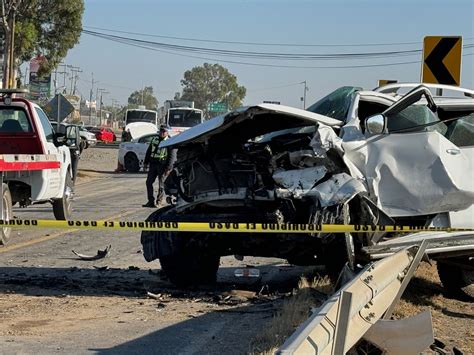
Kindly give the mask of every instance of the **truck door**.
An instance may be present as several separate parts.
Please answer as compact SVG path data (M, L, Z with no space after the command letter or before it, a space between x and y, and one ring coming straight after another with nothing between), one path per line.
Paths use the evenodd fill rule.
M41 181L42 187L38 186L32 186L32 195L33 199L43 199L52 197L56 197L59 193L61 185L61 169L48 169L37 172L41 174ZM57 156L57 160L63 163L66 160L64 156L65 152L60 150L55 144L55 134L50 122L46 114L39 107L35 106L35 110L37 114L45 136L45 153L55 155ZM37 196L35 196L33 192L37 190Z
M463 210L470 206L474 197L474 188L470 174L473 168L474 155L471 149L462 149L446 138L447 128L437 115L435 105L429 91L421 88L406 95L383 113L385 120L385 133L372 135L366 131L366 141L362 143L358 153L364 152L365 158L360 166L364 174L371 193L376 196L380 207L394 217L432 214L441 212ZM424 92L428 103L418 102ZM348 154L355 156L355 150Z

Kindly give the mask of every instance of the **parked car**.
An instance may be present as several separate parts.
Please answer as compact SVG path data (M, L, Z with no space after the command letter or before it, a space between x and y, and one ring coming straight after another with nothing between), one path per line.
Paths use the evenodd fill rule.
M87 129L89 130L89 131L95 134L97 141L106 142L113 142L115 137L115 135L111 132L110 132L108 128L104 127L91 127Z
M79 130L80 136L82 140L84 145L84 149L94 146L97 144L97 139L94 133L93 133L89 131L83 126L79 126Z
M123 142L119 145L118 164L121 168L118 170L125 170L131 172L138 172L143 167L143 163L148 146L152 138L158 136L156 125L148 122L135 122L127 125L125 129L130 135L132 141Z
M151 140L155 137L159 136L159 134L155 133L145 135L135 140L129 142L121 143L119 147L119 154L118 159L119 163L123 166L126 171L133 172L137 172L143 168L143 163L147 149Z
M157 210L148 217L148 221L197 221L259 223L346 224L435 226L452 227L473 227L474 191L471 174L474 169L474 90L451 88L461 96L433 98L428 87L412 85L412 90L402 97L395 92L364 91L359 88L346 87L337 90L305 110L280 105L264 104L244 108L213 118L162 143L162 147L178 148L178 158L173 172L166 183L166 190L174 204ZM368 262L362 247L398 235L379 233L367 233L335 235L330 233L297 234L285 233L266 234L238 233L223 235L219 233L188 233L153 231L143 231L141 240L146 261L159 259L163 269L171 281L179 285L214 282L221 255L231 255L281 257L294 264L322 264L335 276L347 261L353 269L356 264ZM467 255L457 255L456 264L462 276L456 286L474 279L472 268L461 266L473 262ZM447 273L440 272L444 286L453 284L446 277Z
M106 131L112 134L112 140L113 142L117 141L117 137L114 131L110 128L106 127L106 129L105 127Z

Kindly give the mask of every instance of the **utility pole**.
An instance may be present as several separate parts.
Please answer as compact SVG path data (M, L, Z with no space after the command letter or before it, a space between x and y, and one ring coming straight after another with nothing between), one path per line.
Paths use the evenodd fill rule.
M114 123L114 125L117 120L117 110L118 112L117 108L119 105L118 106L119 101L113 98L111 99L112 101L113 115L113 119Z
M102 96L105 92L105 94L109 93L104 89L99 88L97 89L100 93L99 112L99 120L101 126L102 124Z
M307 88L307 84L306 80L302 82L299 84L304 84L304 93L302 98L301 96L301 100L303 103L303 111L306 107L306 93L309 89Z
M76 84L76 80L78 76L78 73L81 73L80 67L78 67L71 65L66 66L71 69L71 74L72 72L71 79L71 88L70 93L71 95L75 95Z
M66 88L65 81L65 75L67 74L66 69L67 65L61 62L61 64L60 62L55 70L55 74L54 85L55 93L57 93L57 89L59 86L57 82L57 75L60 74L58 75L64 74L63 90ZM58 71L59 66L60 67L62 67L65 69L62 71Z
M90 99L89 103L90 107L89 116L89 124L92 124L92 97L93 93L94 83L96 83L99 81L94 81L94 77L92 72L91 88L90 91Z

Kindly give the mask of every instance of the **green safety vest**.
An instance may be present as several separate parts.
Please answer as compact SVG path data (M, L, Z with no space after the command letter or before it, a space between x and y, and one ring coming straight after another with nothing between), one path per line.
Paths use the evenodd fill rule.
M168 152L167 148L164 148L158 149L160 142L165 140L169 138L165 136L164 140L159 137L154 137L151 142L150 144L152 145L150 158L154 160L162 161L166 160L168 153Z

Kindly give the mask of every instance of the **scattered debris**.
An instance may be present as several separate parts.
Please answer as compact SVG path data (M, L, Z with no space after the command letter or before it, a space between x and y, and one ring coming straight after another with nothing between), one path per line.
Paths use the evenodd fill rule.
M103 250L98 250L96 255L91 256L78 253L76 251L72 250L72 252L82 260L92 261L93 260L98 260L106 257L108 254L111 248L111 245L110 245Z

